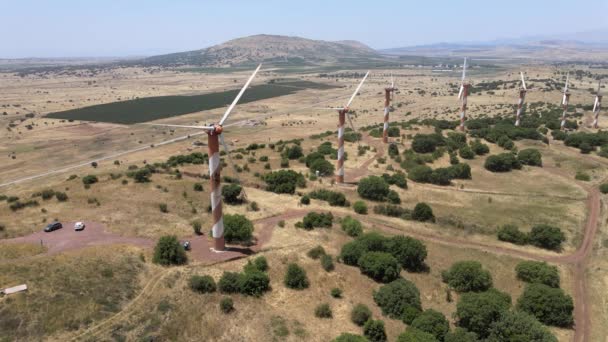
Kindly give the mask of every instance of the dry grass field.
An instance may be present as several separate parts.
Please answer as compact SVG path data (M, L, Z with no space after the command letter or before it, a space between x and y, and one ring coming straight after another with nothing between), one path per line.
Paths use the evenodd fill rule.
M205 135L186 137L196 131L147 126L58 120L44 117L47 113L141 97L209 93L239 88L250 72L220 73L179 72L169 69L122 68L102 71L94 75L52 74L19 76L8 72L0 74L0 184L49 172L62 171L0 187L0 195L19 197L22 202L47 189L67 193L68 201L35 197L39 205L14 211L5 200L0 202L0 288L27 283L29 292L0 298L0 341L25 340L141 341L152 336L164 341L329 341L343 332L362 333L349 317L352 307L359 302L370 306L374 317L384 319L390 342L406 329L404 322L383 317L371 294L379 285L356 268L337 262L334 272L327 272L305 252L319 244L334 257L349 239L336 222L331 229L304 230L293 227L305 211L330 211L339 218L352 214L362 221L366 230L419 237L428 248L428 273L401 272L403 277L414 282L420 290L423 308L432 308L445 314L453 328L458 294L449 303L440 273L458 260L477 260L491 272L495 287L510 294L515 304L525 285L515 277L515 265L524 259L557 260L563 290L588 306L591 328L587 341L602 341L607 334L608 315L605 311L608 268L605 260L608 237L605 194L601 196L601 216L588 258L576 255L584 244L589 212L588 191L608 179L608 160L593 153L586 156L550 137L548 145L534 140L516 140L517 149L534 148L542 152L543 168L526 166L512 172L494 173L483 168L486 157L508 151L489 142L490 154L465 161L471 166L472 180L454 180L448 187L409 181L407 189L390 186L400 195L402 208L412 209L419 201L429 203L438 221L434 225L373 214L374 202L368 201L369 215L356 215L351 207L329 207L325 201L313 200L307 208L300 204L300 196L266 192L264 181L255 175L269 172L259 157L267 156L271 171L282 170L280 153L268 145L283 140L300 139L305 156L327 140L336 148L335 134L315 140L310 136L336 130L337 112L318 109L344 105L359 80L339 75L324 78L317 74L288 74L292 78L338 86L331 90L305 89L293 94L237 106L225 129L225 138L234 152L252 143L267 144L263 149L230 154L235 164L250 170L237 173L227 164L222 174L241 179L249 201L258 203L258 212L245 205L224 205L224 213L245 215L256 223L254 235L260 235L263 219L285 216L285 228L275 227L258 254L267 257L272 290L260 298L232 295L236 311L226 316L218 309L222 294L196 294L189 289L188 280L193 274L210 275L217 281L224 271L240 271L247 259L215 263L193 259L187 266L163 267L152 264L152 249L128 245L89 246L50 256L38 244L9 244L1 241L37 232L54 220L99 222L112 234L155 240L168 233L182 237L193 236L192 221L202 222L204 238L208 238L211 222L208 180L201 178L208 173L208 165L180 165L181 178L170 172L153 173L148 183L137 183L127 175L131 168L165 162L172 156L207 151ZM433 72L430 68L405 67L393 70L375 70L352 105L355 128L381 123L384 90L393 72L398 88L390 121L401 122L416 118L457 120L459 104L450 83L458 84L458 70L448 73ZM365 130L363 141L347 143L346 178L349 182L403 168L387 156L380 139L370 137ZM560 226L567 238L560 253L496 240L497 228L514 223L526 232L539 223ZM472 118L514 115L517 87L470 95L468 116ZM520 67L502 66L494 70L473 67L469 76L474 84L499 80L516 81ZM312 286L304 291L287 290L282 281L289 262L298 262L306 270ZM351 204L360 199L355 184L336 185L329 176L309 181L300 194L322 188L342 192ZM225 109L217 109L160 120L153 123L178 124L210 123L219 120ZM414 125L401 128L399 138L392 138L401 153L410 148L415 134L435 132L432 126ZM592 105L588 77L573 81L571 105ZM554 66L525 66L529 79L557 78ZM525 101L559 104L561 93L530 91ZM587 291L583 298L577 296L577 265L584 262ZM322 301L331 304L333 319L315 318L313 309ZM285 76L274 69L263 70L254 83L261 84ZM579 330L550 328L559 341L572 341ZM289 169L309 175L309 169L298 160L289 160ZM581 110L580 131L594 132L586 125L592 113ZM448 153L428 165L433 168L450 166ZM95 174L100 181L86 188L81 178ZM342 299L331 298L329 291L336 286L344 290ZM574 180L578 171L590 175L589 182ZM161 146L160 142L183 136L185 140ZM541 88L544 82L531 80L529 88ZM602 116L599 127L608 127L608 119ZM370 146L363 155L358 155L359 146ZM194 191L194 183L202 183L204 191ZM88 162L107 157L94 167ZM167 204L168 212L161 212L158 205ZM114 157L117 152L142 149Z

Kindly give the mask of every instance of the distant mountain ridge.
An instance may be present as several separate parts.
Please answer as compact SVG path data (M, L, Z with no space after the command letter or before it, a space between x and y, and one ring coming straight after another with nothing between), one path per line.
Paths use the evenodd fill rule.
M439 43L384 49L378 52L387 55L399 55L437 57L462 57L513 58L565 61L583 60L590 61L605 62L608 55L608 29L604 29L575 33L557 35L535 36L516 38L497 39L492 41Z
M362 43L353 40L333 42L296 37L273 35L255 35L228 41L224 43L207 48L184 52L148 57L141 61L146 64L177 65L196 65L210 67L229 67L267 62L278 64L301 65L315 65L359 58L379 58L380 56L376 51Z

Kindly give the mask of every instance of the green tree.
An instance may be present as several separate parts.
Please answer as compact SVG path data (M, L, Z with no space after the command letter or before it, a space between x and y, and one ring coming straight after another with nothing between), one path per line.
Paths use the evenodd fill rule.
M425 245L419 240L405 236L392 236L387 243L387 251L396 258L404 269L411 271L422 271L426 266L424 262L427 256L427 250Z
M309 168L309 170L315 173L318 171L320 176L330 176L334 174L335 169L333 164L323 158L322 158L311 161Z
M478 342L477 334L470 332L465 329L458 327L451 332L449 332L445 335L444 342Z
M309 281L306 274L306 271L296 263L290 263L288 267L287 271L285 275L284 282L285 286L289 288L299 290L304 289L309 287Z
M519 245L523 245L527 244L528 240L528 235L525 233L520 231L517 226L510 224L506 224L508 225L504 225L498 229L497 236L500 241L504 241L513 243Z
M262 179L267 183L266 190L277 193L284 193L293 194L297 186L303 187L306 183L303 175L292 170L278 170L280 171L271 172L262 176Z
M222 187L222 195L225 202L229 204L238 204L242 203L242 200L240 196L242 191L242 187L240 185L236 184L227 184Z
M358 262L361 257L364 253L368 251L365 245L359 241L355 240L347 243L342 246L340 254L340 258L345 264L353 266L358 266Z
M259 297L263 295L263 293L270 290L270 280L267 274L263 272L254 270L240 274L238 279L238 283L239 293L250 296Z
M432 208L427 204L423 202L419 202L421 203L417 203L412 213L412 219L419 221L425 222L426 221L435 222L435 217L433 213Z
M376 320L370 319L364 324L363 329L364 336L371 342L387 342L387 337L383 320Z
M355 306L351 312L351 321L357 325L362 326L372 317L372 313L370 309L365 305L360 303Z
M379 201L383 201L387 196L389 192L389 186L383 178L376 176L369 176L364 178L359 182L357 190L359 195L363 198L371 200Z
M533 227L529 234L529 242L533 245L543 248L557 251L561 250L561 245L566 239L564 234L560 228L553 226L545 224L541 224Z
M477 292L463 293L457 305L455 316L459 326L477 334L480 337L484 338L488 336L490 327L492 323L498 321L503 314L508 310L511 304L511 300L510 296L495 289L491 289L484 292Z
M204 293L210 293L216 291L216 284L214 280L211 276L207 275L201 276L195 275L190 278L189 283L190 288L195 292Z
M356 213L359 214L365 215L368 211L366 203L362 201L357 201L353 204L353 208Z
M248 219L244 216L239 214L226 214L223 219L224 225L224 237L227 243L232 243L247 244L251 243L253 236L253 223Z
M494 172L507 172L513 169L521 169L521 163L517 159L512 153L504 153L496 155L492 155L487 158L483 166L488 170Z
M449 330L449 323L445 316L441 313L432 309L428 309L421 313L418 317L414 319L410 327L425 332L432 334L438 341L443 341L445 336Z
M431 333L425 332L415 328L408 328L405 332L399 335L396 342L439 342L439 340L434 337Z
M509 311L502 314L499 320L491 324L489 331L489 335L486 341L491 342L516 341L553 342L558 342L557 338L534 317L526 313L519 311ZM447 340L444 342L452 342Z
M171 265L180 265L186 263L187 259L185 251L183 247L178 240L176 236L172 235L167 235L160 238L157 243L154 250L153 262L162 265L166 266Z
M556 266L551 266L545 262L535 261L523 261L518 263L515 269L516 270L517 278L528 283L539 283L556 288L560 286L560 279L559 272Z
M528 149L524 149L518 152L518 158L519 162L523 165L536 166L542 167L542 158L541 154L537 149L529 148Z
M362 273L378 281L386 283L394 280L398 278L401 270L401 267L398 261L391 254L383 252L365 252L358 261L358 264Z
M561 288L554 288L543 284L535 283L527 285L519 299L517 305L518 309L533 315L544 324L562 327L570 327L573 323L573 301L571 297L563 292Z
M480 291L485 291L492 287L492 278L490 272L483 269L481 264L477 261L461 261L453 264L450 268L442 273L443 281L449 285L452 288L459 292Z
M421 311L420 293L417 287L411 282L402 278L400 278L388 284L381 286L378 291L374 291L373 297L375 302L381 309L383 314L395 319L400 319L406 311L407 308L413 308Z
M466 159L474 159L475 155L474 151L468 146L466 144L459 149L459 154L461 158Z

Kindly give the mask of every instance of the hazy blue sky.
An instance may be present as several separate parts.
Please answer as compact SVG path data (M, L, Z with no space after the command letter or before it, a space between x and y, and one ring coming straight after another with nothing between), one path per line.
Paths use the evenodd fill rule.
M235 0L202 1L184 0L38 0L0 0L0 58L29 57L147 55L198 49L238 37L260 33L302 36L308 38L330 40L355 39L377 48L382 48L451 41L476 41L533 35L584 31L608 26L608 0L492 0L400 1L384 0L364 1L300 0L296 2L284 0L253 1Z

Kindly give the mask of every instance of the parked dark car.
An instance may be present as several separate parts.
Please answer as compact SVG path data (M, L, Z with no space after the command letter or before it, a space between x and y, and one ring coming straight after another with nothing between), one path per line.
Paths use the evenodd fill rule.
M62 228L62 224L59 222L55 222L48 224L44 229L45 232L51 232Z

